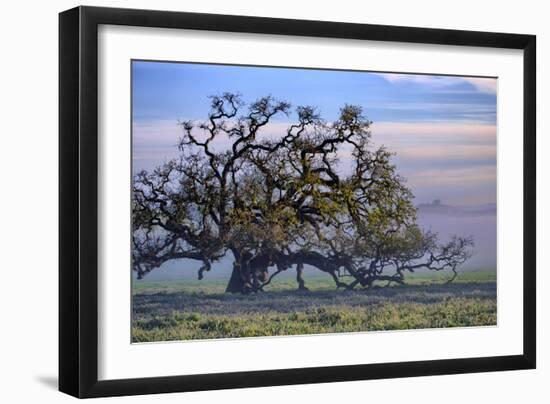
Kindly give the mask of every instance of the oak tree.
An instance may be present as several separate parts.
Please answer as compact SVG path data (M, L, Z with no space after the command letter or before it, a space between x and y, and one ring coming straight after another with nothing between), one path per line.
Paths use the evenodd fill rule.
M168 161L151 172L140 171L133 180L133 268L139 279L169 260L188 259L201 261L197 276L200 280L216 261L229 254L233 257L233 267L226 291L247 293L263 290L277 274L295 267L299 289L307 290L302 274L306 264L330 275L338 288L351 289L359 286L367 289L381 283L404 283L405 274L423 268L435 271L449 270L455 279L457 267L470 258L473 242L472 238L454 236L446 243L439 243L437 233L422 230L417 224L413 196L392 162L392 153L372 143L370 125L360 106L344 105L335 122L326 122L312 106L302 106L295 109L295 122L280 130L281 124L272 124L278 116L291 117L291 104L266 96L246 106L239 94L227 93L210 98L210 109L206 121L180 121L183 134L179 142L180 158Z

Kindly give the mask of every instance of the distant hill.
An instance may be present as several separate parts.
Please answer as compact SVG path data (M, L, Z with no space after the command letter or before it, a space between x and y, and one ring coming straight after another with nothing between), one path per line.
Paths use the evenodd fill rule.
M433 214L457 216L471 216L492 214L496 214L496 204L488 204L464 206L456 206L446 205L439 200L435 200L430 203L422 203L416 206L420 214Z

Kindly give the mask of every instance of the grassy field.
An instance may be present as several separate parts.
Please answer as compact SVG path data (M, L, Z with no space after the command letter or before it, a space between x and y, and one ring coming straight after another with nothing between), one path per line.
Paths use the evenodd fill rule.
M132 339L136 342L288 335L449 327L496 325L496 273L491 271L463 272L452 284L445 284L448 274L416 274L406 280L408 285L349 291L335 290L332 280L326 277L312 277L305 279L310 292L298 292L294 278L275 279L266 292L246 296L223 293L227 281L220 280L152 282L144 281L133 281L133 316Z

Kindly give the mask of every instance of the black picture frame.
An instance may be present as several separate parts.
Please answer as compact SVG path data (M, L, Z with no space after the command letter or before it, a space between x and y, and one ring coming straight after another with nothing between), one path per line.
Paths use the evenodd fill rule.
M374 25L175 12L87 7L78 7L59 14L59 218L59 390L80 398L299 384L494 371L535 368L536 364L536 154L536 36L527 35ZM523 355L356 365L288 369L98 381L98 153L98 28L99 24L285 35L447 45L518 49L523 51L524 68L523 113L524 244L523 281Z

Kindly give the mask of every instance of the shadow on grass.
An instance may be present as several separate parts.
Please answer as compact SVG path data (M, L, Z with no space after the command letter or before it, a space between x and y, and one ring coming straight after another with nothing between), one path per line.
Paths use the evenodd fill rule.
M134 319L145 319L151 316L168 315L175 311L217 315L234 316L255 313L288 313L304 311L321 307L347 306L352 307L366 307L372 305L378 305L402 303L433 304L444 302L452 298L464 298L496 300L496 282L462 282L460 283L421 285L412 285L364 290L345 291L341 290L322 290L306 292L300 292L296 290L282 291L269 291L245 296L236 294L216 293L200 293L175 291L152 293L136 293L133 298Z

